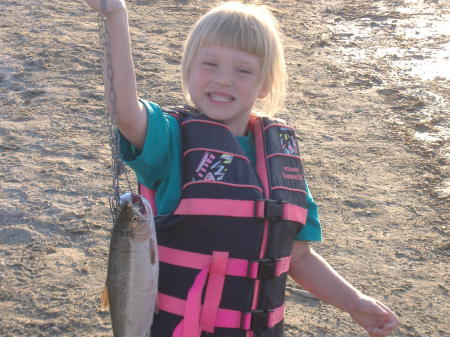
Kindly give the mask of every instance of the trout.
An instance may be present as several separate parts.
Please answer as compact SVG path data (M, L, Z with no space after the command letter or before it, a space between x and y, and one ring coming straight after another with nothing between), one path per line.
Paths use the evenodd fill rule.
M120 198L120 206L112 230L109 251L107 277L101 300L101 310L105 311L109 309L114 337L150 337L154 313L157 307L159 265L154 218L149 204L146 199L137 194L125 193Z

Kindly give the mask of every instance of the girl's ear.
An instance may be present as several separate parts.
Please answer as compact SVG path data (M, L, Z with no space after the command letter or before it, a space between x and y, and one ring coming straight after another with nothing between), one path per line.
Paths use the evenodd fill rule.
M268 85L264 84L263 85L260 90L257 97L261 99L266 97L267 96L269 92Z

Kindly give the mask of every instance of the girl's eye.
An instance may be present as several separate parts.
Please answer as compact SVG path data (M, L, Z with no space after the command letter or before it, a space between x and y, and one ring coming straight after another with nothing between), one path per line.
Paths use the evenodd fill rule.
M211 67L215 67L217 65L215 63L209 62L203 62L203 65Z
M251 71L250 71L246 69L238 69L239 72L245 74L251 74Z

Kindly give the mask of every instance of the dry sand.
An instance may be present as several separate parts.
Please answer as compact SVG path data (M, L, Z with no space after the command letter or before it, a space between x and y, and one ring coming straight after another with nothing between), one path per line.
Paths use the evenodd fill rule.
M435 24L450 14L444 1L362 0L310 1L274 0L268 2L281 22L286 36L286 50L290 82L290 94L282 117L297 129L311 190L320 207L325 241L313 245L338 271L359 288L384 302L399 314L403 323L393 336L450 336L449 228L449 78L441 77L426 80L412 73L433 54L449 44L449 33L441 32L422 36L416 21L423 18ZM102 90L101 55L96 15L80 0L70 1L2 0L0 15L0 151L1 156L0 237L0 336L112 336L109 314L99 312L99 297L104 283L111 221L108 202L111 191L110 153ZM181 46L190 24L210 6L208 1L136 1L129 9L134 56L140 95L164 105L179 104L183 99L178 81ZM365 336L364 331L353 323L347 314L288 289L286 336ZM362 35L348 27L356 27Z

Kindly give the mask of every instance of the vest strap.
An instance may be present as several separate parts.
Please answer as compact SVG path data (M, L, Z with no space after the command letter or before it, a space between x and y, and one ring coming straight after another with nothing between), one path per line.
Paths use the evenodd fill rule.
M293 204L276 200L263 199L254 201L250 200L219 199L199 198L186 198L181 200L179 205L173 214L178 215L195 215L218 216L224 216L267 219L270 220L286 220L306 224L307 209Z
M275 309L269 310L267 309L255 310L247 312L242 315L241 328L245 330L259 331L274 327L277 324L284 318L285 313L285 309L284 305L283 305Z
M224 275L243 277L247 277L253 279L268 279L280 276L282 274L288 272L290 264L291 256L287 256L279 259L263 259L251 260L232 258L227 258L227 263L225 269ZM159 261L161 262L188 268L197 269L201 270L210 265L212 260L214 259L214 255L193 252L172 248L166 246L158 245L158 249Z
M280 322L281 322L284 317L285 306L284 304L276 308L269 310L257 310L246 312L221 308L218 308L215 323L215 327L222 328L230 328L247 330L271 328ZM158 293L159 309L178 316L183 316L185 312L186 301L170 295ZM180 324L178 330L180 331L184 330Z
M209 275L203 307L202 306L200 325L202 330L213 333L215 328L215 324L222 295L225 279L225 274L227 267L229 256L229 252L213 251L212 260L209 271Z
M192 287L189 292L186 300L185 305L183 324L183 332L182 337L199 337L201 332L198 322L200 321L201 307L201 299L202 293L206 280L208 272L208 268L204 268L197 276Z

